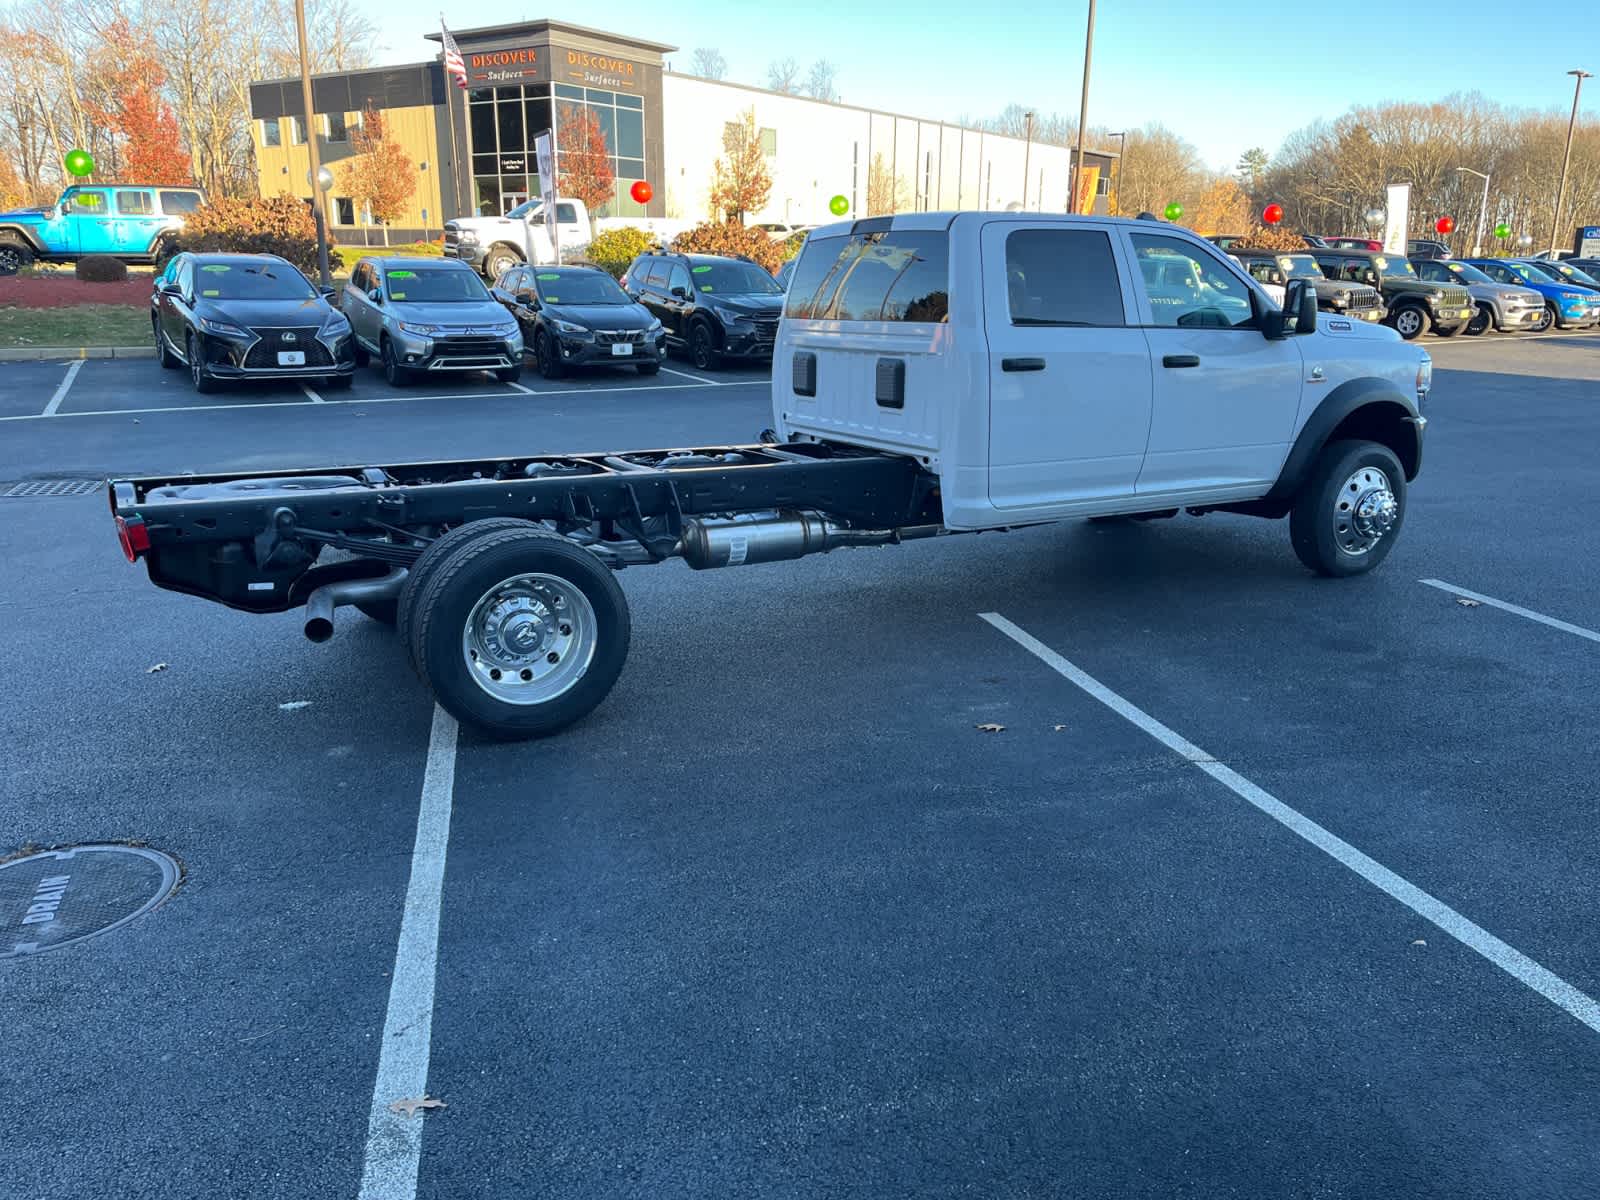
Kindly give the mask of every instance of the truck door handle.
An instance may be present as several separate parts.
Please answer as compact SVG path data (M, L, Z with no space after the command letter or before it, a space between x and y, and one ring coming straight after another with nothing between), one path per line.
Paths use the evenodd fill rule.
M1165 355L1162 361L1165 368L1181 368L1198 367L1201 359L1196 355Z
M1046 366L1045 359L1037 357L1010 357L1002 359L1001 365L1002 371L1011 372L1043 371Z

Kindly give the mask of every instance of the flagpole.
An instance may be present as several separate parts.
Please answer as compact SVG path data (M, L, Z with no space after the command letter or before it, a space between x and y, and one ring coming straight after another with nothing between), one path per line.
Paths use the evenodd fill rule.
M459 87L465 91L464 82L451 74L447 62L449 48L447 42L450 36L441 11L440 17L442 37L441 46L441 62L445 69L447 120L451 157L450 184L452 195L450 202L460 216L459 163L457 143L454 127L453 106L450 98L452 91ZM441 225L448 219L447 210L441 213ZM446 202L441 183L441 209ZM472 216L479 215L473 211Z

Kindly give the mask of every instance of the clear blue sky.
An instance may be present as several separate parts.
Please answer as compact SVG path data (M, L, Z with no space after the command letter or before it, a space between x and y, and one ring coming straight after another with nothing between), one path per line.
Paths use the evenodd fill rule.
M1580 5L1463 1L1450 5L1389 2L1368 7L1162 0L1099 0L1089 111L1090 126L1131 127L1158 120L1193 143L1211 166L1228 168L1253 144L1274 151L1287 133L1321 117L1333 118L1356 103L1440 99L1453 92L1477 90L1503 105L1569 111L1575 67L1600 73L1600 36ZM686 70L694 46L715 45L728 60L730 80L765 86L768 60L791 55L804 65L823 57L836 65L838 91L845 101L943 120L997 112L1008 103L1075 115L1078 106L1087 0L987 0L805 0L783 4L699 0L685 4L623 0L561 8L463 0L447 10L452 29L550 17L681 46L673 65ZM380 62L419 61L435 49L421 35L437 28L439 5L425 0L384 0ZM1600 118L1599 77L1586 82L1582 112Z

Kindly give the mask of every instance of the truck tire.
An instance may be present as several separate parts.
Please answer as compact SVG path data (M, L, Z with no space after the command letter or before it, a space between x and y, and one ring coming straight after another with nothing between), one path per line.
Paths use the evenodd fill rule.
M406 387L413 381L414 373L399 362L391 342L385 337L380 344L380 352L384 376L389 385L397 388Z
M1404 340L1413 340L1426 331L1430 320L1421 305L1407 304L1396 308L1391 315L1391 324Z
M35 257L31 247L16 237L0 238L0 276L14 275L32 264Z
M1371 571L1389 554L1404 522L1406 503L1406 481L1401 463L1389 448L1372 441L1342 440L1325 445L1301 487L1290 513L1291 544L1299 560L1314 573L1330 577L1346 577Z
M524 256L519 252L506 244L496 244L486 253L484 261L484 274L490 281L498 280L504 272L524 263Z
M536 345L536 362L542 376L546 379L557 380L563 377L565 369L554 339L547 330L540 332Z
M196 392L202 394L211 394L218 390L219 384L205 369L202 351L193 333L186 334L185 355L188 361L192 383Z
M506 740L544 736L569 726L591 712L611 690L626 660L631 626L626 600L610 569L588 551L546 530L500 531L471 540L451 551L417 600L411 647L421 676L441 706L460 722L490 737Z
M494 517L468 522L451 529L434 540L411 567L397 600L395 625L408 655L410 655L412 621L417 599L439 565L458 547L468 541L491 533L509 530L525 530L531 527L529 522L520 518ZM413 658L413 669L419 669Z
M1557 311L1553 303L1547 302L1543 309L1540 319L1528 326L1529 331L1537 333L1544 333L1559 324Z
M1468 336L1480 336L1497 328L1492 307L1487 303L1478 303L1474 316L1467 325L1465 331Z

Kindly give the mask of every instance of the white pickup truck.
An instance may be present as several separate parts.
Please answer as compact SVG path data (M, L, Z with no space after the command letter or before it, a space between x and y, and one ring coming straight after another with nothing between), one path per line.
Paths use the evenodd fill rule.
M551 263L556 262L556 252L546 222L542 199L533 199L515 207L503 216L457 217L444 225L444 255L470 263L486 278L492 281L511 268L526 262ZM558 199L556 203L557 228L562 256L573 258L591 239L589 214L583 201L572 199Z
M421 678L447 712L494 737L547 735L581 718L602 701L622 673L632 623L615 570L680 557L697 570L794 559L835 549L1066 520L1234 513L1288 519L1291 546L1311 571L1349 577L1375 568L1394 546L1421 461L1431 359L1386 327L1319 311L1308 279L1290 279L1280 308L1222 251L1184 230L1155 220L967 212L911 214L823 226L808 238L793 275L776 344L772 385L773 427L758 443L591 454L509 452L499 458L110 481L110 502L123 552L159 586L257 613L304 607L306 636L326 641L340 605L395 625Z

